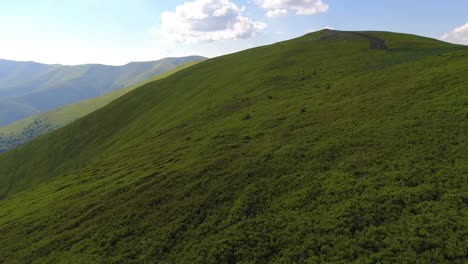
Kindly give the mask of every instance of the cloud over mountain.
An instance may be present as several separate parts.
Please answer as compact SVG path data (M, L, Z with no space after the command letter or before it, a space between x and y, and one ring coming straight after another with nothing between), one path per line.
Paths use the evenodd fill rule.
M267 16L271 18L276 17L287 15L288 11L287 9L272 9L274 10L270 10L267 12Z
M265 9L269 10L266 16L273 17L286 14L288 10L293 10L296 14L301 15L311 15L328 11L329 6L321 0L256 0L256 3Z
M266 28L266 23L255 21L243 15L244 7L239 7L234 3L228 0L196 0L177 6L175 12L166 11L161 14L162 25L159 33L178 42L192 43L211 42L221 40L242 39L254 37L258 33Z
M463 25L457 28L456 28L449 32L446 32L441 38L441 40L454 43L468 45L468 22Z

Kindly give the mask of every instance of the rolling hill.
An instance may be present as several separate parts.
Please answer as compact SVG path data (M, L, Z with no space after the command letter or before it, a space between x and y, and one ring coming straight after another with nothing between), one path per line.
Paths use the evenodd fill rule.
M351 32L324 30L292 40L207 60L160 80L146 84L122 96L100 109L64 127L0 155L0 262L9 263L37 262L42 263L322 263L465 263L468 248L467 171L468 100L466 67L468 59L468 48L418 36L386 32Z
M138 83L190 61L205 59L198 56L177 58L168 58L156 61L144 62L134 62L121 66L112 66L93 64L72 66L58 65L49 65L32 62L23 62L0 60L0 126L4 126L13 122L33 115L97 96Z
M166 77L178 71L194 65L200 61L196 60L184 64L166 72L157 75L143 82L121 89L116 90L94 98L89 99L57 109L30 117L16 122L4 127L0 127L0 153L4 152L44 134L57 129L66 125L77 119L82 117L104 106L119 97L146 83Z

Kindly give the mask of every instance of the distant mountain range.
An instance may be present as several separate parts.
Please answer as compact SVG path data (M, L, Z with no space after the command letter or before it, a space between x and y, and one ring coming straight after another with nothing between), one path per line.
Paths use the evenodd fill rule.
M199 63L202 60L194 60L181 65L175 68L157 75L154 77L139 83L92 98L75 103L46 112L35 115L29 117L15 122L0 128L0 153L4 152L20 145L44 134L64 126L98 109L103 107L112 101L144 84L164 78L181 70Z
M134 62L121 66L113 66L94 64L72 66L43 64L34 62L23 62L4 60L0 60L0 127L18 120L46 111L98 96L108 92L129 86L146 80L164 72L191 61L205 59L199 56L190 56L178 58L166 58L158 61Z

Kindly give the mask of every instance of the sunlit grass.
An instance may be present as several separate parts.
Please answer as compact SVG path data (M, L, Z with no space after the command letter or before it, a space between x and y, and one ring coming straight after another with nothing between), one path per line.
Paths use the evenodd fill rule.
M337 38L320 39L321 31L297 39L205 61L161 80L147 84L119 98L103 108L65 127L0 156L0 188L5 197L0 203L0 262L84 262L233 263L237 262L276 263L310 262L315 263L462 263L466 255L466 188L467 82L468 48L413 36L389 33L371 33L384 39L389 49L371 49L368 39L335 32Z

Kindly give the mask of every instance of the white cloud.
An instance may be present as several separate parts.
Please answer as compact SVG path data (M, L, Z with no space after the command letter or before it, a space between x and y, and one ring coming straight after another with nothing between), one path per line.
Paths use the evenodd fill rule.
M286 15L288 12L288 10L286 9L273 9L275 10L270 10L267 12L267 16L271 18L282 16Z
M256 3L265 9L270 10L267 14L272 11L279 10L290 10L294 11L297 15L311 15L328 11L328 5L321 0L256 0Z
M211 42L221 40L242 39L254 37L258 33L266 28L266 24L261 22L254 21L243 15L244 8L240 8L234 3L228 0L194 0L177 6L175 12L166 11L161 14L162 25L160 29L151 31L157 33L164 38L169 38L177 42L192 43Z
M463 25L449 32L446 32L441 38L441 40L454 43L468 45L468 22Z

